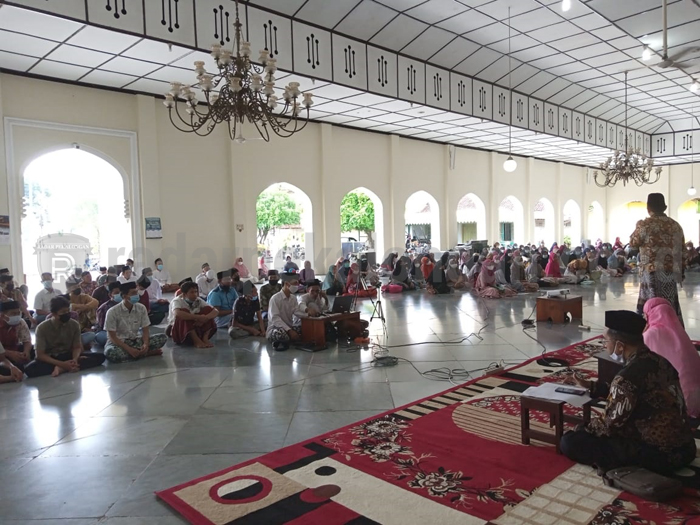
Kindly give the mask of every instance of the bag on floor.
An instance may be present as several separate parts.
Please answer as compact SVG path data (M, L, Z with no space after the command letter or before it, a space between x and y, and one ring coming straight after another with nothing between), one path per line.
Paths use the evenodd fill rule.
M620 489L646 500L660 502L679 496L682 492L682 483L675 479L669 478L640 467L621 467L606 472L603 478L606 485Z
M401 285L395 284L389 284L382 286L382 288L381 289L383 293L402 293L404 289Z

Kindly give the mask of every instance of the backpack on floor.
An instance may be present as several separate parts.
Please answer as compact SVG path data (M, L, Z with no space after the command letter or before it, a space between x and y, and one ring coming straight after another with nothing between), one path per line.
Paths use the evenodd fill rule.
M620 467L606 472L603 478L606 485L618 488L646 500L658 502L664 501L679 496L682 492L682 483L678 480L666 477L648 470L641 467Z

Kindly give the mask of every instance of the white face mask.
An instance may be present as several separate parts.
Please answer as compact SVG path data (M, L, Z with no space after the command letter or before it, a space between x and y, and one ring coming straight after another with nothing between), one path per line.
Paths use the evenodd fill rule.
M205 275L208 280L212 280L216 278L216 275L214 271L212 270L208 270Z
M297 293L298 289L298 286L296 285L290 285L289 289L290 293L294 294Z
M14 326L18 325L21 321L21 316L19 315L15 316L12 316L8 317L8 321L7 321L9 325Z
M145 290L138 290L138 294L139 296L143 296L145 292Z
M450 263L449 266L451 268L457 268L458 266L458 264L454 263Z

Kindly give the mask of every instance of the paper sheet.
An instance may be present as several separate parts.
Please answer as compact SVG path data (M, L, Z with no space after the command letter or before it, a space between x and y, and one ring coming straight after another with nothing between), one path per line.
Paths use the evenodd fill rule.
M539 399L543 399L563 401L573 406L581 408L588 402L591 401L591 397L586 393L583 395L575 395L562 393L554 391L559 387L574 388L578 390L585 391L582 387L580 387L555 383L544 383L537 387L531 387L524 391L522 395Z

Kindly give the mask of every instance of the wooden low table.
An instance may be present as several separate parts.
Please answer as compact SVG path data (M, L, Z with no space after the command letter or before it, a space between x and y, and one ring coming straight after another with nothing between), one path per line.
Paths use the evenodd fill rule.
M536 301L536 318L537 322L545 322L551 320L555 324L564 324L566 313L571 313L572 319L582 319L582 296L570 295L566 297L559 296L557 297L538 297Z
M535 398L524 396L520 396L521 408L521 424L522 444L529 445L531 439L555 445L557 454L561 454L560 447L560 440L563 435L565 422L576 424L586 424L590 421L592 400L587 403L583 406L583 417L565 415L563 411L565 401ZM532 429L530 426L530 410L536 410L550 414L550 427L554 427L554 434Z
M338 314L331 314L319 317L309 317L301 319L301 325L302 331L301 338L304 343L310 343L314 345L314 349L321 350L327 348L326 341L326 322L349 321L356 320L359 325L360 319L360 311Z

